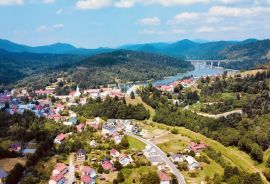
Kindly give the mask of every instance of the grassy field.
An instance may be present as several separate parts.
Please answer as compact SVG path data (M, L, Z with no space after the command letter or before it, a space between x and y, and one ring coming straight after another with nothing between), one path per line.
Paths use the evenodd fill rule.
M133 183L138 184L140 183L139 178L140 180L140 176L144 175L142 174L146 174L150 171L154 171L158 169L157 168L152 166L142 166L142 167L130 169L123 169L122 171L124 175L125 179L125 183L124 181L123 184L126 183L124 184L129 184Z
M202 183L200 182L205 181L206 176L210 177L211 179L217 172L217 174L222 175L224 171L224 169L218 164L213 160L209 159L210 160L210 164L202 163L200 163L203 169L197 172L197 174L195 178L191 177L188 171L182 172L181 172L184 176L186 180L186 182L187 184Z
M15 163L20 163L21 165L25 165L26 161L26 158L22 158L18 157L20 158L10 158L0 159L0 168L7 172L8 172L13 169L13 167L17 164Z
M221 153L224 158L234 165L245 171L250 173L254 173L259 172L265 183L267 183L265 178L262 173L262 167L258 166L250 157L250 156L243 152L235 148L231 147L226 147L220 143L205 136L182 127L176 127L176 128L181 135L189 137L189 138L194 140L198 139L200 140L217 151ZM153 125L157 127L166 129L171 126L157 124L159 123L153 123Z
M129 136L127 137L128 139L129 145L129 149L127 150L133 150L140 151L144 149L145 145L144 143L136 139Z

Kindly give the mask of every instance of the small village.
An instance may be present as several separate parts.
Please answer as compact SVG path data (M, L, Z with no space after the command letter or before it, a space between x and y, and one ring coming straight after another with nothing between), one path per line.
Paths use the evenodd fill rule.
M89 148L80 147L74 154L74 158L65 156L62 162L56 163L51 173L49 184L79 183L86 184L102 183L116 179L115 174L111 175L111 173L118 173L123 167L138 167L138 165L148 165L156 168L162 184L168 184L172 182L174 176L172 170L164 160L164 156L159 153L153 146L147 144L140 150L128 149L128 146L123 146L127 141L122 142L129 135L134 135L143 137L147 130L141 128L139 124L128 119L112 119L104 120L98 117L81 122L78 121L78 115L70 109L75 106L86 104L88 98L96 99L99 98L104 99L108 96L114 98L123 98L129 94L123 93L120 89L112 88L91 89L81 90L77 86L76 90L65 96L59 96L55 95L54 88L49 87L45 89L34 90L35 97L31 97L26 89L14 90L0 94L0 107L11 114L17 113L21 114L27 111L32 111L38 117L44 117L69 127L75 127L75 130L67 133L61 133L55 137L54 142L56 149L75 136L79 136L85 132L92 131L95 136L91 139L82 140ZM192 171L200 169L201 165L195 158L200 157L200 152L207 146L202 143L191 142L182 153L171 153L167 156L174 165L178 167L180 163L186 163L188 170ZM10 144L10 151L21 153L23 157L36 152L35 141L24 144L17 142ZM195 85L196 79L191 78L174 82L168 85L157 86L162 91L172 92L177 85L181 84L186 88ZM92 156L96 151L99 152L99 158ZM7 174L2 169L3 174L3 179ZM106 145L109 140L110 146ZM105 147L105 151L100 149Z

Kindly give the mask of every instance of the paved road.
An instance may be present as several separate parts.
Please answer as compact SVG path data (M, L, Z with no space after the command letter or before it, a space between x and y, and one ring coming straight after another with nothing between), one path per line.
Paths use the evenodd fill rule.
M67 175L66 176L66 180L67 178L66 184L72 184L75 180L76 182L75 173L74 158L73 154L72 153L69 157L69 171Z
M142 138L138 136L128 133L125 134L131 137L135 138L145 143L146 144L151 145L156 151L163 159L164 161L169 167L176 177L178 181L179 184L186 184L186 183L183 176L173 163L167 156L160 148L150 141Z

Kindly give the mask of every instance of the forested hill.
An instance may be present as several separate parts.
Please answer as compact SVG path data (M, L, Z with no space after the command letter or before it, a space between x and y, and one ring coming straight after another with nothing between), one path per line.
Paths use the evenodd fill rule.
M47 71L53 72L53 71L66 69L69 68L77 62L81 61L85 57L81 56L69 55L44 54L24 53L13 53L5 51L0 49L0 85L6 85L12 83L29 76Z
M174 75L180 72L193 69L193 66L188 62L170 57L140 52L128 51L121 50L108 53L100 54L90 57L74 55L42 54L24 53L13 53L0 50L0 86L2 83L2 88L15 83L22 86L27 85L36 88L43 88L51 82L56 80L56 77L63 74L69 81L78 83L82 87L93 87L110 83L133 81L143 81L151 79L159 79L166 76Z
M237 60L239 60L236 62L229 63L225 65L223 66L225 67L235 69L249 69L261 64L264 64L270 62L270 40L268 39L269 40L264 40L253 42L240 44L226 48L220 53L220 57L228 59Z
M85 87L96 85L99 85L103 83L115 83L116 81L121 82L140 81L144 81L154 79L160 79L166 76L170 76L182 72L193 69L193 67L190 62L187 62L183 60L161 55L141 52L128 51L124 50L119 50L110 53L106 53L97 55L86 59L81 62L79 66L75 69L71 70L71 76L73 81L80 84L80 86Z

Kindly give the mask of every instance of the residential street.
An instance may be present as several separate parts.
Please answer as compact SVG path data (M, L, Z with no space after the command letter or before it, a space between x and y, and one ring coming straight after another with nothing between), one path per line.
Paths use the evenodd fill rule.
M183 176L173 163L167 156L160 148L150 141L135 135L128 133L125 134L131 137L135 138L145 143L146 144L151 145L156 151L159 155L161 157L171 170L173 172L177 179L179 184L184 184L186 183L184 178Z
M74 159L74 155L72 154L70 154L69 159L69 171L67 175L66 176L67 181L66 182L67 184L71 184L76 180L75 176L75 172Z

